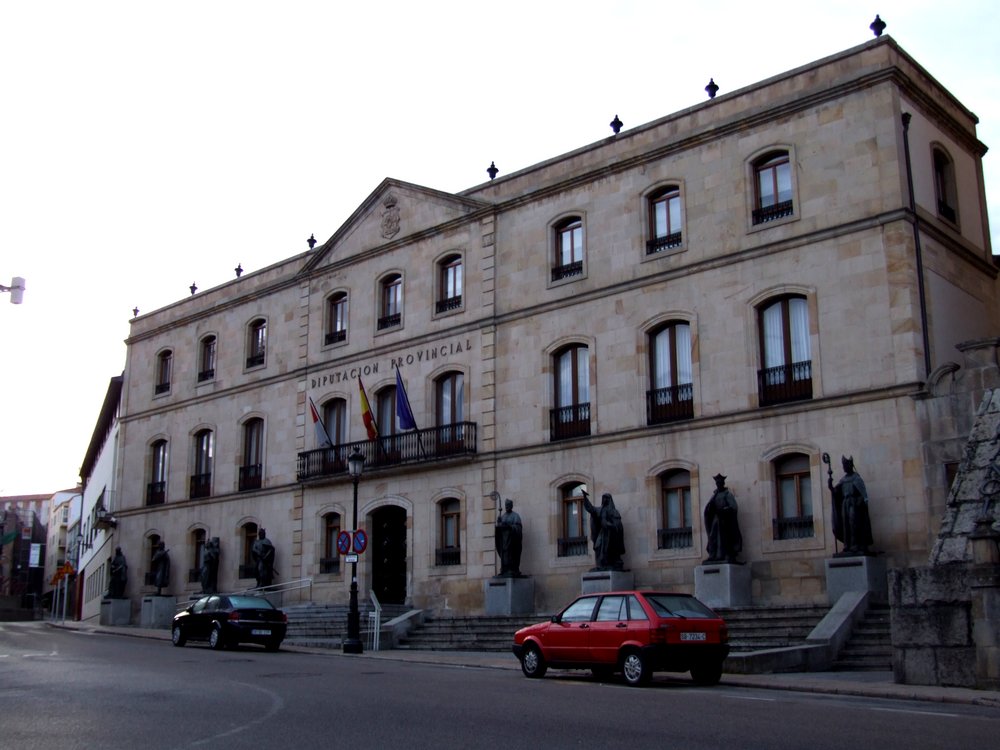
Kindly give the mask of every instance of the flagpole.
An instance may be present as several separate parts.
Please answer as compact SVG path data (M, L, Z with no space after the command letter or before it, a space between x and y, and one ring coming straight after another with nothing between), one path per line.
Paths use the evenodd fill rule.
M396 402L396 411L397 419L403 429L416 429L418 444L423 458L427 458L426 450L423 445L421 433L415 419L409 400L408 395L405 389L398 366L396 366L397 395Z

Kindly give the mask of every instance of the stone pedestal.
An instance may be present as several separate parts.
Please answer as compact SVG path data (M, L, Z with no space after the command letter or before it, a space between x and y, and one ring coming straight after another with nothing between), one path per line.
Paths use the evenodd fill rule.
M131 601L128 599L111 599L105 598L101 600L100 613L100 624L108 626L129 626L131 623Z
M173 617L176 612L176 597L170 596L144 596L141 603L140 620L140 628L170 629Z
M867 556L856 556L854 557L838 557L826 559L825 566L828 600L831 605L835 604L843 593L850 591L867 591L871 593L871 601L882 603L888 602L887 566L884 558Z
M632 571L591 571L581 575L581 593L585 594L634 589L634 575Z
M751 605L751 571L749 566L726 563L708 563L695 567L695 596L707 606L722 608L747 607Z
M509 615L532 614L534 610L534 580L530 577L505 578L495 577L484 581L485 611L487 615Z

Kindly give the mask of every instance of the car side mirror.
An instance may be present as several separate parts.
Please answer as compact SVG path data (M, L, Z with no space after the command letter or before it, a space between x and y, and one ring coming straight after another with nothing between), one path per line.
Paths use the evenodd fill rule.
M552 615L550 619L552 623L559 623L563 620L560 614L555 614L557 615Z

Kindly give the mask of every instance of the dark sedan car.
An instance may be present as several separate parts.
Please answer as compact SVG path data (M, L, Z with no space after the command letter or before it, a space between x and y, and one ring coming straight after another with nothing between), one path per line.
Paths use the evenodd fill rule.
M635 591L582 595L549 621L524 628L516 632L512 650L521 662L523 673L530 678L542 677L548 667L561 668L591 669L596 677L605 678L619 671L630 686L647 683L654 671L690 672L696 683L711 686L720 680L723 662L729 651L727 627L722 619L694 597L684 593Z
M187 640L207 641L211 648L220 649L241 643L254 643L263 645L267 650L277 650L285 636L287 627L287 616L263 597L244 595L217 595L204 596L174 616L172 626L172 641L175 646L183 646Z

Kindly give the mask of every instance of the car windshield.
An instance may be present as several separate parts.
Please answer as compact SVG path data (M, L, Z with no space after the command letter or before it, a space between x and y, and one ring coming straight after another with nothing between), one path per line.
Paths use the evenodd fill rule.
M669 594L645 594L645 598L653 608L657 615L668 617L701 618L717 618L718 616L695 598L687 595Z
M266 599L261 597L243 596L230 596L229 599L233 609L274 609L273 605Z

